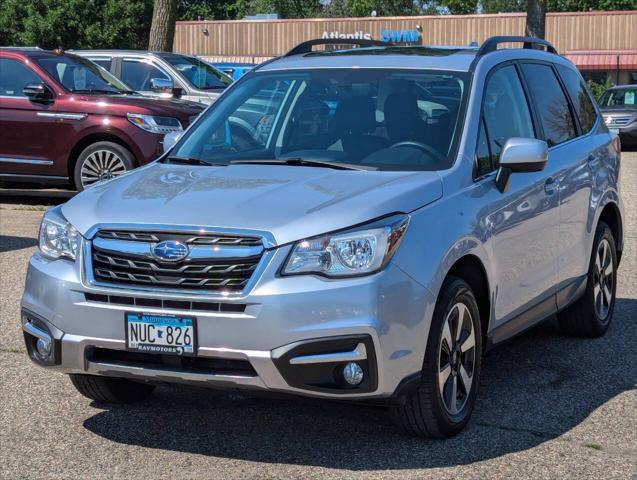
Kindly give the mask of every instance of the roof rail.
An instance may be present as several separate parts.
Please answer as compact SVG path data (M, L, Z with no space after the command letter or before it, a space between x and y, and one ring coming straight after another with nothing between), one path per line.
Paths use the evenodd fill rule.
M360 47L383 46L392 46L392 43L368 39L344 39L341 38L337 39L316 39L303 42L294 47L282 56L286 57L299 54L308 53L312 52L312 47L318 45L356 45Z
M16 50L20 51L20 50L24 51L35 50L41 50L43 49L38 46L0 46L1 49L12 50Z
M557 54L557 51L551 43L543 39L534 37L514 36L495 36L489 38L483 42L476 55L478 57L497 50L499 44L506 43L523 43L523 48L528 49L534 49L536 45L545 47L547 52L550 53Z

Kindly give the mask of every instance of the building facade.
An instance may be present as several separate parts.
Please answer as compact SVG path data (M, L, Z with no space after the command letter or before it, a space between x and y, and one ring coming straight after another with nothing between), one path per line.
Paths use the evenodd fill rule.
M174 52L194 54L216 62L258 63L274 56L281 55L302 41L318 38L354 38L375 39L402 44L445 45L467 45L473 42L481 43L486 38L496 35L524 35L525 13L504 14L416 16L412 17L378 17L216 21L191 21L177 22L174 46ZM637 83L637 10L633 11L556 13L547 14L546 27L547 39L553 43L560 54L567 56L580 68L586 78L601 82L607 79L616 84Z

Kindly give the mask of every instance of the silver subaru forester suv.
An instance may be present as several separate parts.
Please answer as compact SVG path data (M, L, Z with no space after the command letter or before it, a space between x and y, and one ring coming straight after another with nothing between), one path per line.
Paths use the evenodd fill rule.
M399 426L414 435L445 437L459 432L467 423L475 403L484 351L555 314L566 333L593 338L608 330L614 308L618 266L622 250L622 203L619 193L620 143L607 129L578 71L545 41L520 37L495 37L478 48L397 47L372 41L309 41L254 69L223 94L157 162L86 190L43 216L38 250L31 259L22 304L22 324L29 357L38 364L69 373L74 386L87 397L101 402L130 402L145 399L159 382L179 382L220 389L258 390L334 399L382 401L389 406ZM525 48L498 48L518 42Z

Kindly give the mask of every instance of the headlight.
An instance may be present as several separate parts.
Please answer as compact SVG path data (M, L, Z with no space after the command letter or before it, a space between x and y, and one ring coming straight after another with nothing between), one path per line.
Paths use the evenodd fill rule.
M129 121L138 127L144 130L152 133L163 134L182 130L182 126L178 119L173 117L167 117L147 115L128 113L127 117Z
M59 207L46 212L40 226L39 241L39 248L43 255L53 259L65 257L75 260L80 243L81 236L76 228L66 221L59 211Z
M369 274L379 271L387 264L395 252L407 228L409 221L409 217L405 215L388 218L354 230L325 235L304 240L296 243L282 271L283 275L304 274L317 274L332 277L343 277Z

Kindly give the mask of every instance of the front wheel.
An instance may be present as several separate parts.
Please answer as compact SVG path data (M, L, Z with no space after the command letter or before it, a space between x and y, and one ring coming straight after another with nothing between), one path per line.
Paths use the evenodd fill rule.
M399 428L412 435L418 436L443 438L453 436L462 430L469 420L476 400L481 364L482 337L479 311L475 297L470 287L464 280L451 277L445 281L435 309L427 345L422 372L422 382L416 390L400 398L398 405L392 406L392 416Z
M80 191L96 183L110 179L120 175L134 168L135 162L133 154L126 148L114 142L103 141L92 144L85 148L80 154L75 164L73 180L76 188Z
M614 310L617 284L617 257L614 237L611 230L604 222L600 222L597 228L587 275L587 285L583 296L571 306L559 313L558 318L561 329L564 333L574 336L585 337L597 337L603 335L607 330L610 324Z
M122 378L80 374L69 374L72 383L78 392L88 398L96 401L105 403L124 404L132 403L141 401L147 398L154 390L155 386L151 384L137 382Z

